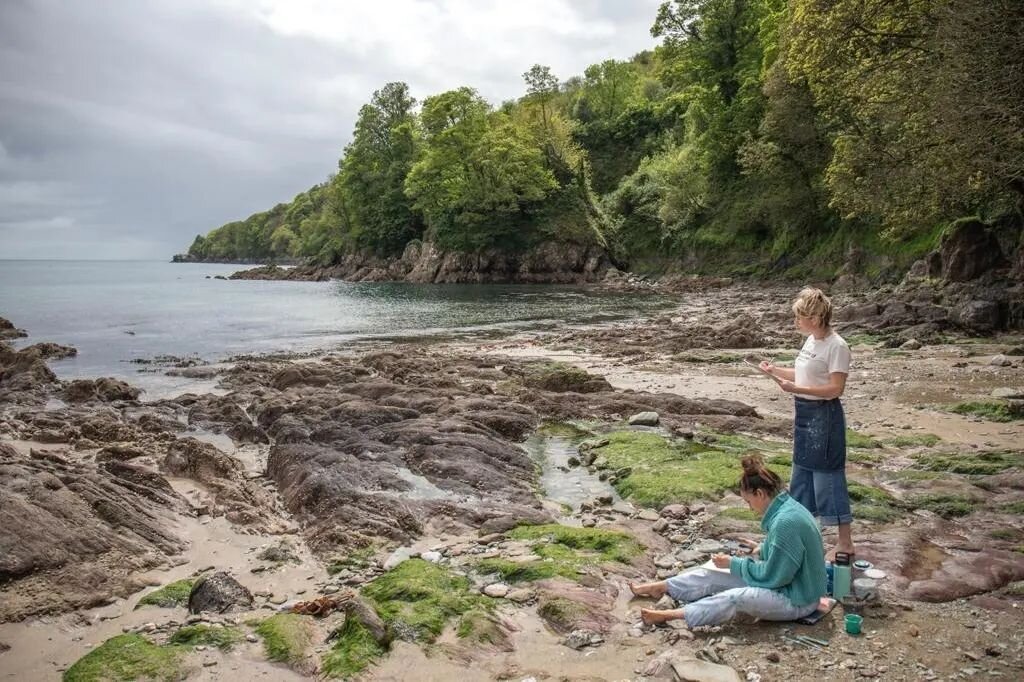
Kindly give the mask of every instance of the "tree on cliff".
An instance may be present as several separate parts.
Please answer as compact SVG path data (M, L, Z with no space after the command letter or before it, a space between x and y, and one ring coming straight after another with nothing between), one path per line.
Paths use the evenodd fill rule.
M374 93L370 103L360 109L352 141L346 148L340 164L340 171L331 183L335 199L344 208L348 236L356 246L369 248L383 254L393 254L401 251L409 240L420 237L424 227L421 213L415 209L404 191L405 179L417 158L421 142L414 110L415 103L405 83L393 81Z

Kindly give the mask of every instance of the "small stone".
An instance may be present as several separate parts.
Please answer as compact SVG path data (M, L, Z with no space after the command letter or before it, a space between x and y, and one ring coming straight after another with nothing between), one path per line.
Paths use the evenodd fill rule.
M658 521L660 517L657 511L649 509L643 509L637 514L637 518L647 521Z
M606 506L613 504L613 496L609 494L598 495L596 499L599 505Z
M505 596L508 600L519 604L526 603L532 600L535 596L534 592L531 590L523 588L512 590Z
M503 598L507 596L510 590L509 585L502 583L492 583L483 588L483 593L488 596L495 598Z
M681 520L686 518L690 515L690 511L687 505L683 504L671 504L661 508L661 516L674 519Z
M248 633L245 637L247 641L251 643L255 643L259 641L259 637L254 634L250 633Z
M657 568L671 568L675 566L677 560L674 555L663 555L655 559L654 563Z
M432 563L436 563L440 562L442 558L442 554L437 551L428 551L421 553L420 557L424 560Z
M773 663L778 663L781 661L781 657L779 653L775 651L771 651L766 654L766 659Z
M922 347L922 343L916 339L910 339L900 345L900 349L905 350L918 350Z
M651 411L645 411L632 415L628 420L629 425L647 426L657 426L660 420L657 412Z
M324 594L336 594L339 590L338 586L334 585L327 585L322 590Z
M981 660L982 656L976 653L972 652L964 652L964 657L973 662Z
M677 608L676 601L667 595L666 595L661 598L656 603L653 608L656 610L669 610Z
M588 629L579 629L573 631L563 640L563 644L568 647L577 650L590 646L598 646L605 640L600 634Z
M908 629L908 634L912 637L918 637L920 633L919 629L916 625L911 625Z
M597 522L595 518L591 516L587 516L582 519L581 523L583 527L587 528L591 528L596 526Z
M568 466L574 468L580 466L581 462L578 458L574 456L570 456L567 461Z
M272 604L279 605L284 604L287 600L287 595L273 595L267 600Z
M209 660L205 660L202 665L205 667L212 667L218 665L218 661L211 659Z
M990 360L989 365L994 366L1006 367L1012 365L1012 361L1003 354L997 354Z

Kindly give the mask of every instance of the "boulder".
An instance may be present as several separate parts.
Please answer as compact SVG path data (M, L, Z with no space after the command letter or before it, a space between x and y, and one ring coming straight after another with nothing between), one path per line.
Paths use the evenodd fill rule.
M969 300L957 308L954 313L955 320L964 328L971 331L983 333L989 333L1005 326L1005 320L1001 306L997 302L985 300Z
M672 661L672 668L680 682L742 682L742 679L737 671L728 666L709 662L689 656L679 656Z
M645 411L632 415L628 420L629 425L645 426L657 426L659 423L659 413L652 411Z
M199 580L193 587L190 593L188 601L188 609L190 613L196 614L206 612L224 613L234 609L247 609L253 607L253 597L249 590L242 585L228 573L221 571Z
M23 330L15 328L13 324L7 319L0 317L0 339L8 339L23 338L29 335Z

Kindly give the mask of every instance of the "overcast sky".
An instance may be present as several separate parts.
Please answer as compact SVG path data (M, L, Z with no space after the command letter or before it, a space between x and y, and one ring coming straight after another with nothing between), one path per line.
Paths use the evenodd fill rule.
M186 249L195 235L291 198L334 172L342 148L349 140L356 113L376 89L390 81L406 81L417 99L468 84L495 104L523 94L522 73L535 63L547 64L563 80L606 58L625 59L656 44L649 34L659 0L206 0L0 0L0 258L60 258L163 259Z

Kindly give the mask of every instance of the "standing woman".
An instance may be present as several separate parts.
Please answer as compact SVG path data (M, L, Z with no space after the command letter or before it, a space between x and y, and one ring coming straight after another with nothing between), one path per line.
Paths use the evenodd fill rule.
M822 526L838 526L838 543L827 555L833 561L836 552L855 553L851 533L852 516L845 472L846 457L845 418L840 398L844 391L851 361L851 352L845 340L831 328L832 304L820 289L804 288L792 305L797 328L808 336L797 358L793 369L778 367L769 362L761 362L761 369L775 378L782 389L795 395L793 470L790 485L790 495L820 519Z

